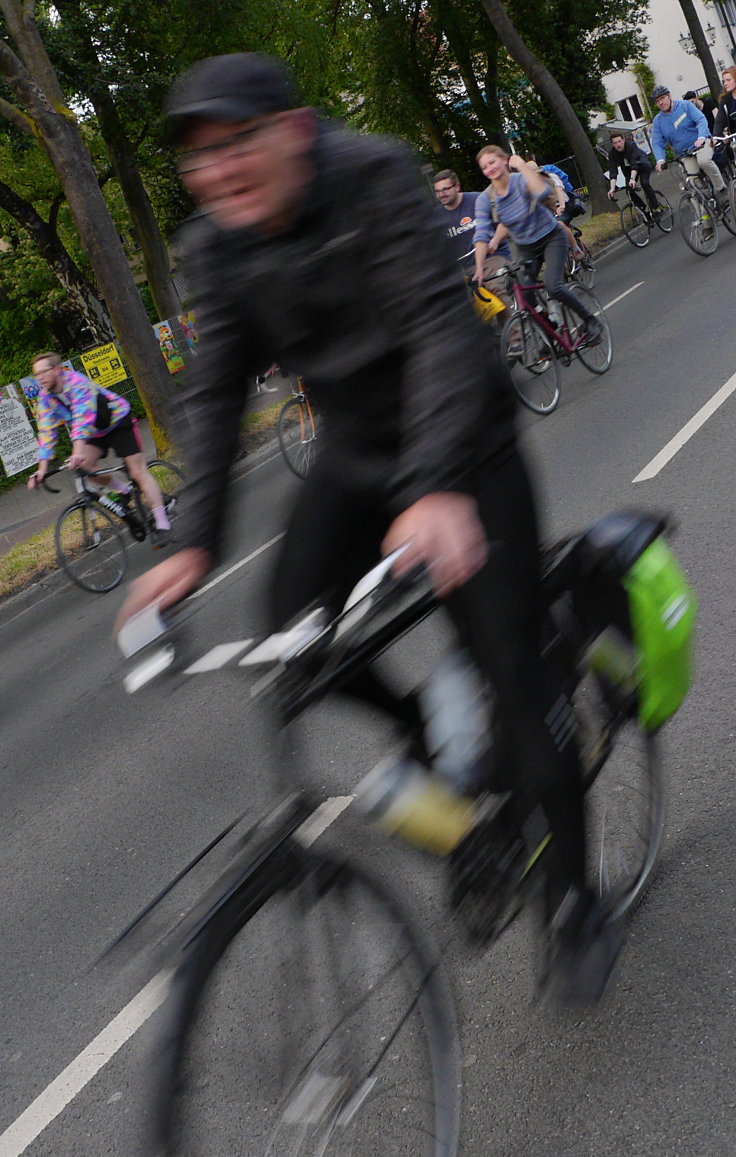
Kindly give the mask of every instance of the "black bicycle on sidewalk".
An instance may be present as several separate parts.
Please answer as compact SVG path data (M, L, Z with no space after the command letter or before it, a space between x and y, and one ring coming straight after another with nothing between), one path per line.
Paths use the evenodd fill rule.
M254 648L246 641L218 645L194 662L187 658L186 622L182 614L167 625L153 608L128 621L118 639L128 661L125 688L136 691L167 670L181 680L238 666L259 676L251 692L274 706L283 725L273 765L286 794L265 818L234 821L202 851L120 936L117 945L160 929L163 898L175 903L176 925L163 935L163 968L171 974L151 1083L155 1094L155 1152L184 1157L245 1153L253 1157L360 1157L405 1153L418 1157L455 1157L458 1151L462 1075L457 1021L440 951L422 932L403 897L352 859L360 834L350 836L351 859L334 849L331 835L354 799L352 795L328 798L305 786L294 728L307 710L353 678L432 612L437 603L424 577L394 581L389 557L361 581L336 619L318 608ZM626 654L609 646L624 577L652 549L663 549L662 522L648 516L612 515L547 551L543 559L547 615L546 655L564 674L579 724L587 799L591 877L608 900L611 923L627 920L653 874L663 835L664 789L656 733L660 720L646 719ZM503 798L489 791L467 803L467 834L449 859L451 911L473 941L490 946L540 889L548 836L533 853L511 855L495 821ZM193 871L221 852L226 866L202 898L183 913L174 889Z
M68 577L81 588L91 593L107 593L119 585L126 571L128 563L125 529L135 541L144 541L154 527L153 516L144 502L140 489L123 463L89 472L75 469L77 498L60 513L55 528L55 543L58 563ZM184 482L183 472L173 463L160 459L151 459L146 466L158 483L169 520L173 520L178 509ZM101 489L93 480L98 476L106 476L119 472L124 474L130 486L130 493L125 496ZM59 493L58 489L48 485L48 478L72 468L62 464L46 473L42 484L50 493Z

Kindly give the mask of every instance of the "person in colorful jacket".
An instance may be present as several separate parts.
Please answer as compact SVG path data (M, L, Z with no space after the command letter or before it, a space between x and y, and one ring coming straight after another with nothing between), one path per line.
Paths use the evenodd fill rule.
M170 528L160 489L147 468L136 420L131 414L129 402L110 390L96 384L84 375L62 366L60 356L52 351L38 355L32 362L32 372L39 386L36 404L38 430L39 462L37 470L28 480L30 490L43 481L62 426L69 425L73 446L67 463L71 467L94 471L110 449L123 460L130 476L139 486L153 514L155 526L151 541L156 548L164 547L168 541ZM126 482L116 478L115 487L123 496L129 488ZM100 476L100 481L108 481L110 476Z

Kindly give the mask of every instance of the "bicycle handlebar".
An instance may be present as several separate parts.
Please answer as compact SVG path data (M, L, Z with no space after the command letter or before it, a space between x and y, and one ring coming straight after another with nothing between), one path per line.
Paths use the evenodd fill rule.
M125 659L135 659L124 678L124 686L132 694L165 672L186 675L207 673L237 659L239 667L260 668L262 677L253 689L253 694L274 689L280 692L285 719L292 719L334 687L343 683L356 669L362 668L434 609L438 601L428 581L428 571L424 566L399 579L390 573L402 549L386 557L357 583L340 613L333 617L326 607L315 607L289 626L254 645L252 640L222 644L193 662L182 657L183 634L179 628L195 611L189 599L162 614L157 605L149 606L127 621L118 633L117 643Z

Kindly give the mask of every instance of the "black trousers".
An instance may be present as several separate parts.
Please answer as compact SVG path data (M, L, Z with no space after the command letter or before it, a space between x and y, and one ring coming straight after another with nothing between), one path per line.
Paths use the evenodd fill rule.
M486 567L444 602L459 637L495 690L501 759L505 764L519 812L526 818L542 812L553 835L549 863L553 894L562 895L571 883L583 886L585 853L583 802L579 761L568 702L553 674L545 669L540 652L542 618L537 521L530 481L522 458L516 453L494 469L486 469L475 494L481 520L492 548ZM384 503L369 487L355 485L331 462L330 445L323 445L314 470L300 490L279 555L270 588L272 625L276 630L317 599L338 611L358 578L380 559L380 543L391 520ZM406 718L404 707L388 689L368 678L355 683L351 691L401 718Z
M592 316L589 310L582 305L574 293L567 287L564 276L564 270L568 249L568 241L567 236L561 226L556 224L550 232L531 244L518 244L518 250L523 260L531 263L531 281L536 281L539 270L544 262L543 281L549 295L567 306L576 314L587 320Z
M639 169L635 171L637 172L642 189L646 196L649 209L656 210L658 206L657 198L650 182L651 174L649 170ZM644 209L645 207L636 189L634 188L628 190L632 202L640 208ZM625 169L624 174L627 185L632 175L632 169Z

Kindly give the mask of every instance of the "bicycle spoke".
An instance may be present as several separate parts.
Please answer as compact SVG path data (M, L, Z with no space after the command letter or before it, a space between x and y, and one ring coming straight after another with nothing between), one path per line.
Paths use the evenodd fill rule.
M502 347L505 352L513 385L523 403L536 413L549 414L557 407L560 395L560 368L552 343L537 322L529 314L522 313L511 317L506 323L502 336Z
M210 979L176 1079L177 1141L168 1151L185 1157L209 1157L213 1154L245 1154L254 1157L370 1157L407 1151L420 1157L453 1157L456 1151L459 1113L455 1067L459 1059L453 1017L432 950L426 950L384 890L350 868L318 864L299 887L262 908L231 944Z
M93 593L106 593L119 585L127 566L127 554L124 540L116 519L93 503L73 506L64 511L58 520L55 531L56 550L59 564L70 579L83 589Z
M716 223L704 199L694 193L685 192L678 203L678 215L680 230L685 241L690 248L699 255L706 256L711 255L718 246L718 236Z

